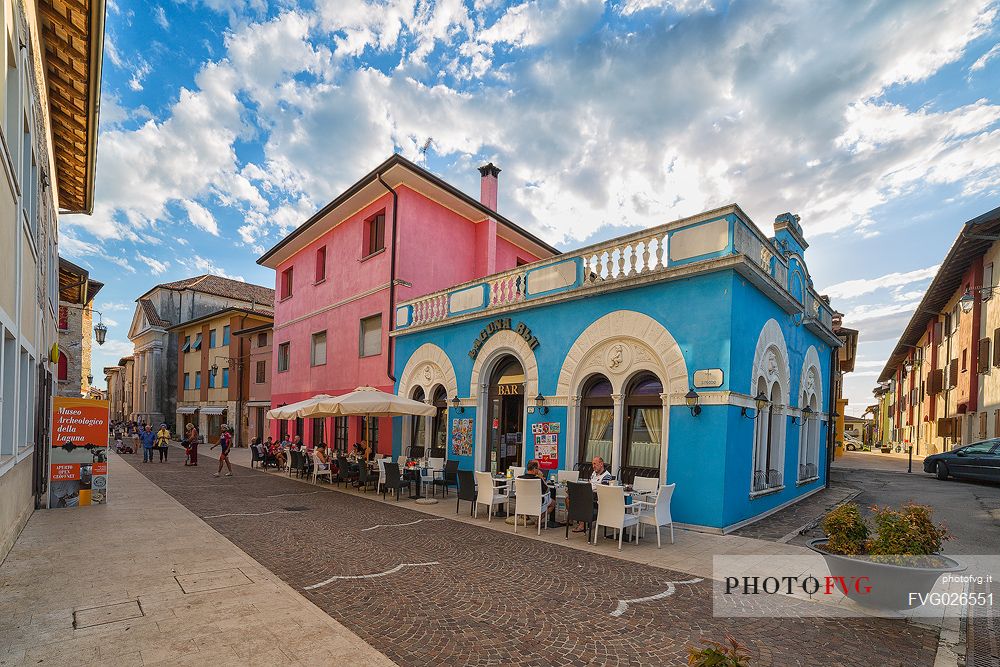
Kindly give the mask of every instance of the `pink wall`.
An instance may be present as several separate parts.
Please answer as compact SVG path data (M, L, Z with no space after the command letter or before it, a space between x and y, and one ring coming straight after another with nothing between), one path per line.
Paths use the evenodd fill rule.
M271 402L276 407L322 393L337 395L367 384L392 393L394 382L387 373L388 332L391 320L388 288L392 245L392 196L388 193L328 232L279 266L276 272L275 324L271 365ZM396 304L516 265L516 258L536 259L495 234L495 222L472 223L451 210L402 185L397 188L399 208L397 238L396 278L411 285L397 287ZM382 354L359 358L360 319L382 313ZM385 214L385 252L362 259L366 229L365 221L384 210ZM311 334L327 331L327 364L311 367ZM391 452L391 419L379 420L379 452ZM294 267L293 296L280 300L281 274L290 266ZM314 282L317 250L326 246L326 280ZM278 372L277 360L280 343L290 342L290 370ZM349 420L349 445L361 439L359 419ZM328 420L325 436L328 444L333 442L332 420ZM304 440L311 444L311 428L307 419L304 425Z

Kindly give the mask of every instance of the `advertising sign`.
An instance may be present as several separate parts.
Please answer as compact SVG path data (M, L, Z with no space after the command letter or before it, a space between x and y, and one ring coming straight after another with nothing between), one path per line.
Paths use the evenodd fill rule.
M105 503L107 499L108 476L107 453L109 438L109 402L79 398L53 397L52 434L49 477L49 508L61 508Z
M471 456L472 450L474 420L471 418L454 418L452 426L452 454L458 456Z
M534 454L539 463L539 467L544 470L558 469L558 444L561 427L560 422L540 422L532 425L532 431L534 438L535 449Z

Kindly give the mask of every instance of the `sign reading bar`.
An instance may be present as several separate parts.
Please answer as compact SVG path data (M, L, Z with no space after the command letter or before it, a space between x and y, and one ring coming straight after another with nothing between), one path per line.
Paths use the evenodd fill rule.
M532 335L531 330L522 322L518 322L516 326L512 326L512 322L511 318L499 318L492 321L483 329L475 340L468 354L472 360L476 358L481 348L490 337L496 333L503 330L512 330L524 339L532 350L536 349L539 344L538 339Z
M49 508L60 508L105 503L107 498L108 476L107 457L109 418L109 402L105 401L79 398L53 397L53 405L49 481Z

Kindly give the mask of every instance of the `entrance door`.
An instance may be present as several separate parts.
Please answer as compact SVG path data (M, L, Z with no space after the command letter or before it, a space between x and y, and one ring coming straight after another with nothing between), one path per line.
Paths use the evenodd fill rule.
M524 466L523 457L524 435L523 431L524 405L524 371L515 357L505 357L499 362L491 380L489 392L489 411L488 420L489 444L487 456L488 469L497 473L503 473L511 466Z

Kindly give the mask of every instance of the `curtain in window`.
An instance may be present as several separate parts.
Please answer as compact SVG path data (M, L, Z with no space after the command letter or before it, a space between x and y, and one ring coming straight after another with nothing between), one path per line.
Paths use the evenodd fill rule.
M586 440L584 444L582 461L589 462L596 456L600 456L610 467L612 460L612 440L611 427L613 420L613 408L593 407L588 409L588 420L586 436Z
M633 409L632 421L632 431L630 435L629 455L627 465L631 467L640 467L659 468L661 439L662 439L662 410L658 407L642 407Z

